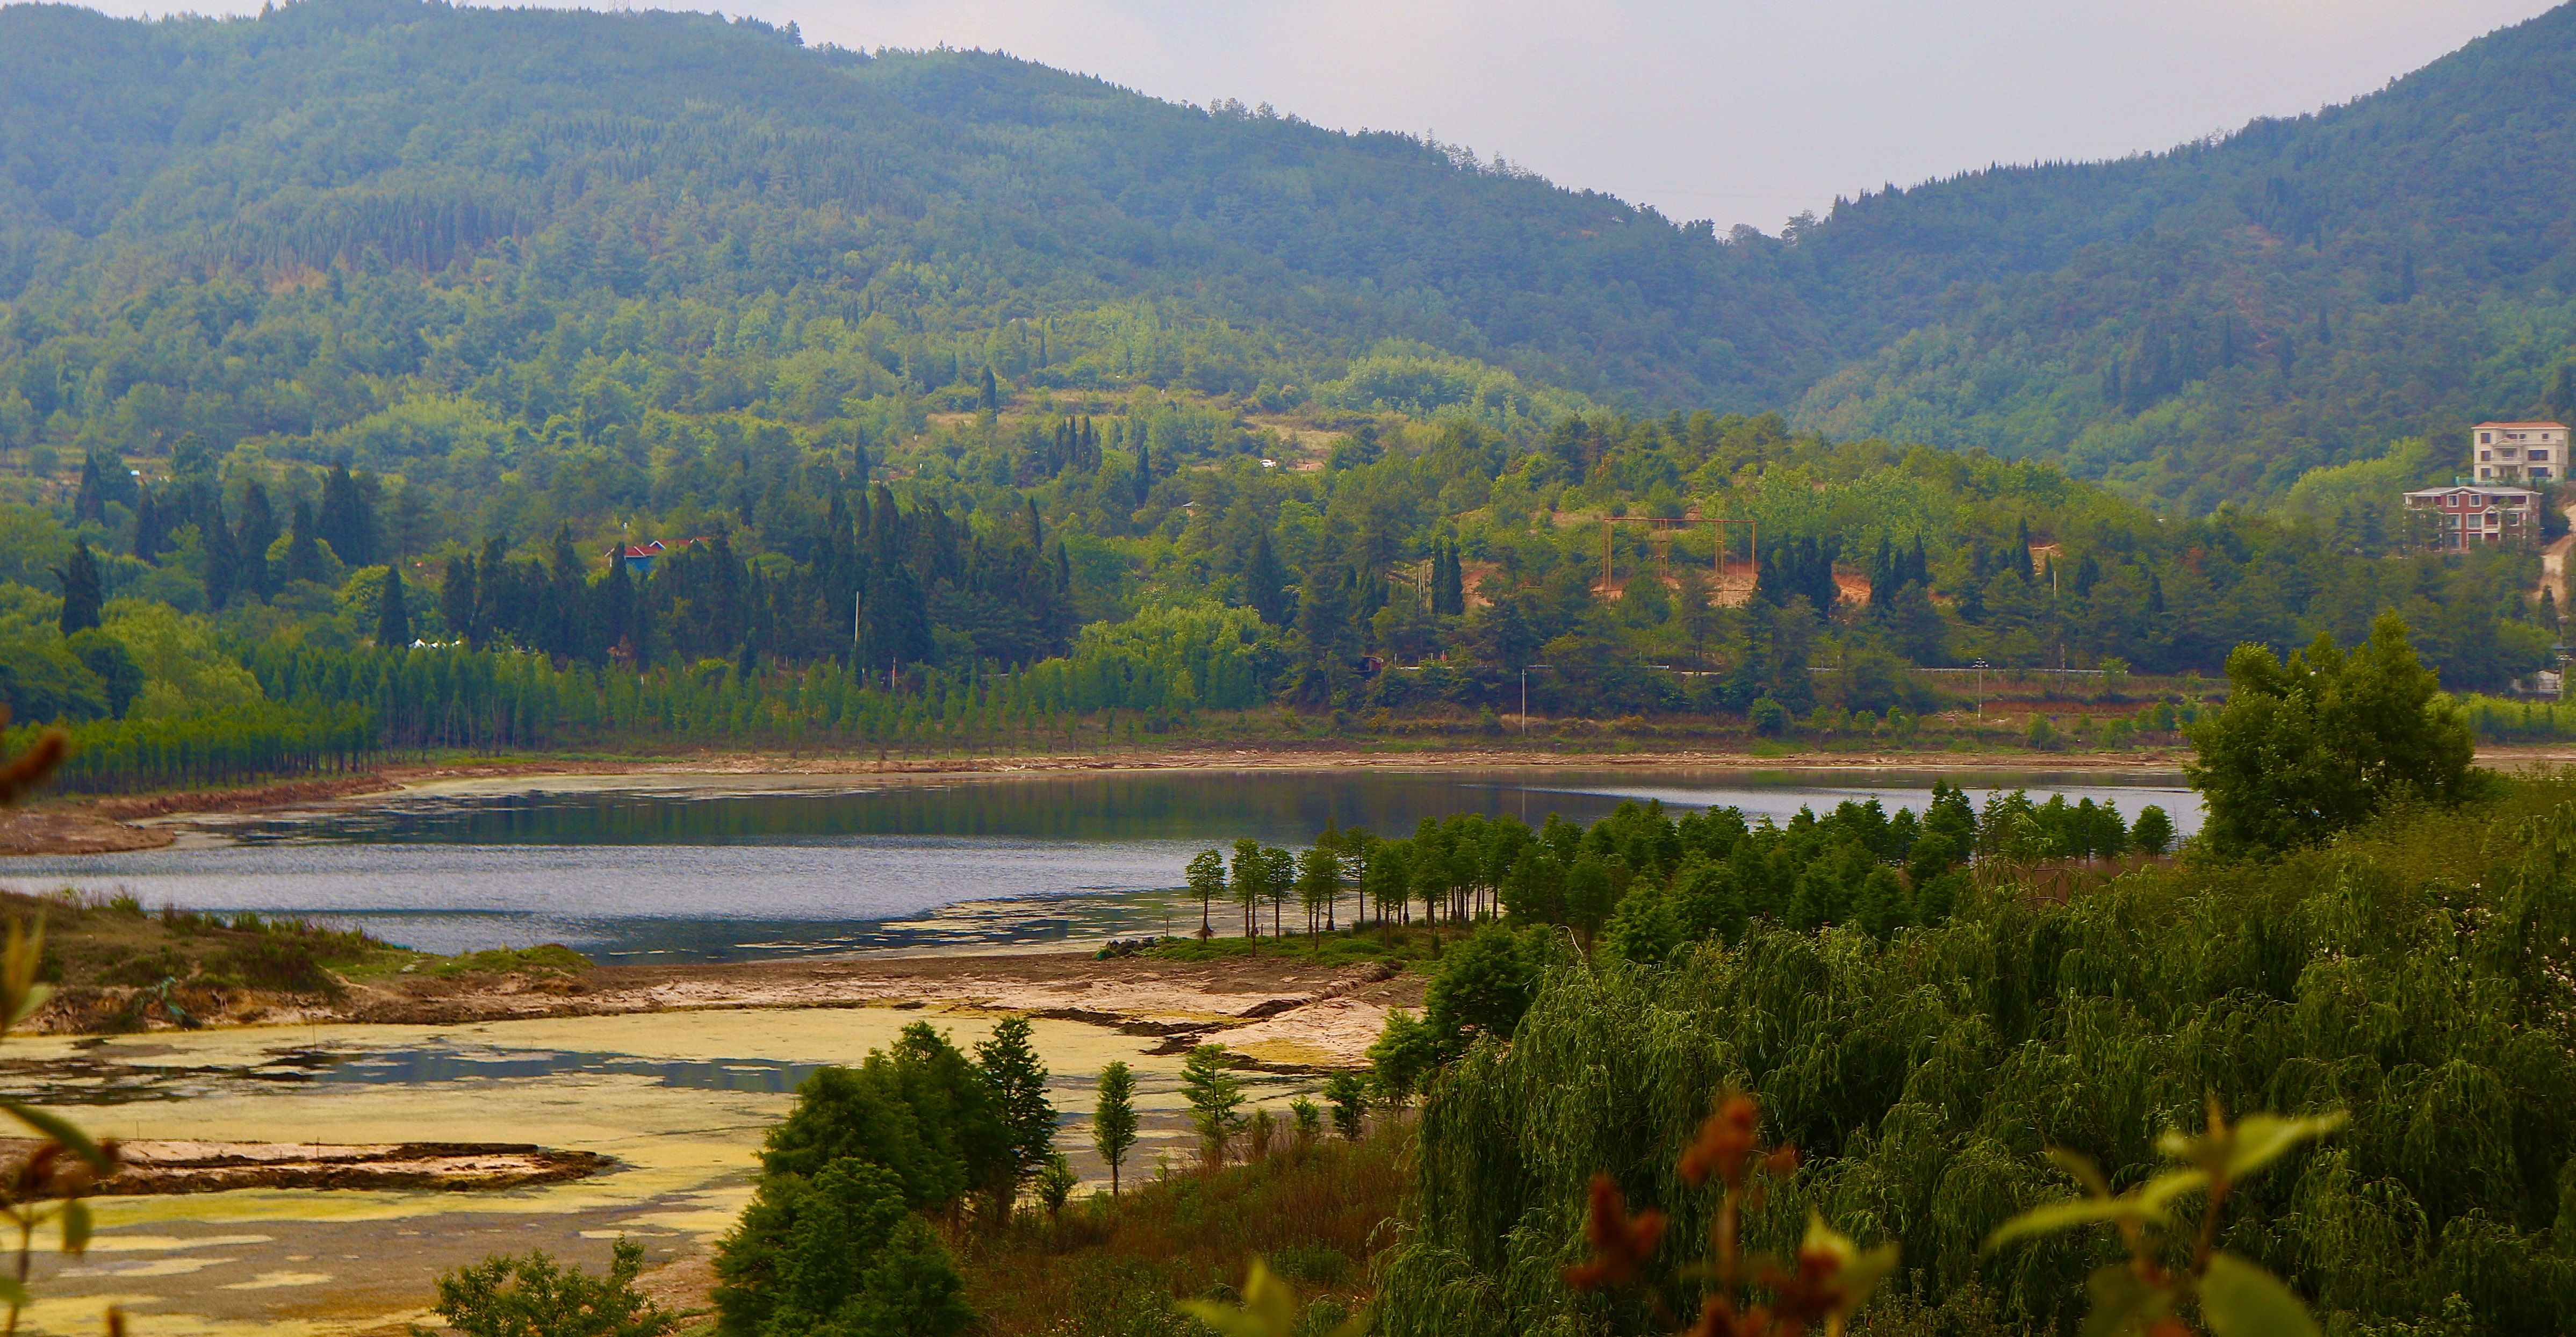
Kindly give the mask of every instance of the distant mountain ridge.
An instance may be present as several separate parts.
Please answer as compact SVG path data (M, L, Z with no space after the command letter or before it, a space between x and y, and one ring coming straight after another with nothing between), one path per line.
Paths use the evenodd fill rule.
M1133 302L1233 331L1133 378L1285 400L1391 339L1632 408L1792 409L1801 426L2054 457L2139 495L2192 510L2279 497L2303 471L2371 455L2393 438L2450 433L2478 415L2576 412L2576 225L2576 11L2565 7L2473 43L2378 92L2309 117L2260 121L2222 140L2108 163L2004 168L1856 199L1780 238L1679 224L1605 196L1489 169L1402 135L1338 133L1233 107L1183 108L997 54L815 51L768 25L693 15L463 9L403 0L304 0L252 20L123 21L60 5L0 8L0 387L16 382L34 420L76 406L68 343L99 310L157 283L368 266L458 275L499 254L560 293L799 294L856 318L881 311L922 332L974 330ZM386 333L382 374L414 374L431 354Z

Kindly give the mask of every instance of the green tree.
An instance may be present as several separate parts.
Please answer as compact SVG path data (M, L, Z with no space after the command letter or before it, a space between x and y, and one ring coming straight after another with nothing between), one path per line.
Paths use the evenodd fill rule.
M84 538L76 541L66 564L52 570L62 590L62 605L58 620L61 635L68 637L83 630L100 627L103 596L101 576L93 553Z
M1219 1044L1199 1044L1184 1059L1181 1088L1193 1126L1202 1140L1204 1163L1210 1170L1223 1163L1228 1142L1244 1122L1241 1085L1227 1067L1228 1051Z
M1298 866L1296 857L1291 851L1277 847L1263 847L1260 851L1260 892L1269 900L1273 913L1274 938L1280 935L1284 906L1297 890Z
M1134 1102L1135 1083L1131 1069L1124 1061L1112 1061L1103 1068L1098 1079L1093 1134L1095 1148L1111 1170L1113 1198L1119 1195L1121 1166L1137 1140L1139 1119Z
M1202 901L1202 926L1199 936L1203 941L1214 936L1210 918L1213 900L1227 893L1226 865L1224 857L1217 849L1207 849L1193 857L1186 867L1185 873L1188 889Z
M1341 858L1336 851L1319 843L1300 854L1296 886L1307 923L1307 931L1311 936L1320 927L1329 927L1341 882Z
M2160 805L2147 805L2141 809L2130 831L2131 842L2139 849L2151 855L2163 855L2171 847L2175 833L2170 817Z
M64 647L99 679L108 702L110 715L122 719L132 702L142 694L147 684L147 674L124 643L96 626L70 634L64 642Z
M1587 851L1573 863L1565 878L1565 896L1569 922L1589 937L1605 924L1616 907L1616 889L1609 866Z
M1283 626L1288 622L1294 606L1286 591L1287 576L1275 554L1268 528L1264 527L1256 535L1254 545L1241 576L1245 604L1257 611L1264 622L1273 626Z
M1536 993L1541 975L1535 949L1542 929L1520 934L1498 925L1486 924L1448 954L1427 992L1424 1020L1443 1056L1461 1052L1476 1034L1508 1039Z
M1034 1178L1034 1188L1042 1207L1051 1222L1058 1219L1079 1179L1061 1152L1050 1152L1045 1163Z
M613 1244L611 1265L606 1277L594 1277L577 1267L560 1267L541 1249L525 1256L497 1255L440 1276L433 1307L449 1328L468 1337L654 1337L677 1330L678 1317L652 1303L634 1286L644 1258L642 1244L622 1236Z
M1346 1139L1356 1140L1363 1132L1368 1099L1367 1084L1360 1074L1348 1071L1339 1071L1331 1075L1324 1084L1323 1093L1336 1131Z
M1400 1109L1409 1101L1427 1075L1441 1061L1440 1045L1432 1028L1403 1008L1390 1009L1378 1039L1367 1050L1373 1081L1388 1103Z
M718 1331L730 1337L842 1337L945 1337L969 1330L976 1318L963 1296L963 1280L935 1232L907 1208L903 1182L887 1167L854 1156L832 1160L810 1179L790 1176L768 1180L733 1232L720 1242L716 1259Z
M1007 1134L1013 1186L1028 1183L1052 1154L1057 1115L1047 1095L1048 1072L1031 1045L1031 1024L1025 1016L1010 1016L996 1023L990 1037L976 1046L977 1065L990 1092L992 1104Z
M375 639L379 648L396 649L408 646L412 639L399 561L388 566L386 577L380 596Z
M2402 794L2442 806L2457 802L2469 791L2474 743L2467 723L2414 653L2404 622L2391 612L2375 619L2369 640L2346 656L2326 634L2284 663L2261 645L2240 645L2226 661L2232 691L2224 708L2189 730L2196 755L2185 774L2208 804L2207 839L2221 853L2241 854L2294 848L2363 822Z
M1291 1124L1300 1150L1310 1146L1321 1133L1322 1123L1321 1107L1310 1098L1302 1095L1293 1099L1290 1104Z
M1266 867L1262 847L1257 839L1247 837L1236 840L1231 865L1231 894L1244 913L1246 938L1258 938L1258 909L1266 894Z

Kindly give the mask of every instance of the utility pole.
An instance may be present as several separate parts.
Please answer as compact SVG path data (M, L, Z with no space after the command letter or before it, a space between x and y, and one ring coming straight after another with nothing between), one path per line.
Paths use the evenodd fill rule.
M1983 675L1988 666L1986 659L1980 658L1974 661L1973 667L1977 671L1976 684L1976 713L1982 717Z
M1521 715L1525 740L1528 735L1529 728L1528 675L1531 669L1552 670L1552 666L1541 664L1525 664L1521 671Z

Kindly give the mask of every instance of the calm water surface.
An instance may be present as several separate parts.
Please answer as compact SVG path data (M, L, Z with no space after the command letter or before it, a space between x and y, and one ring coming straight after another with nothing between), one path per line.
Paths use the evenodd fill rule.
M131 854L0 862L0 878L23 890L68 886L209 910L297 914L364 927L394 942L441 952L561 941L605 960L712 960L875 949L981 949L1084 941L1175 928L1187 916L1171 892L1191 854L1247 835L1290 847L1310 842L1326 823L1405 835L1422 819L1472 811L1541 823L1550 812L1589 822L1629 799L1658 799L1671 809L1737 805L1754 818L1874 796L1888 808L1925 806L1933 774L1858 773L1851 784L1749 772L1399 772L1356 770L1308 772L1187 772L976 779L934 784L763 781L758 789L677 785L668 777L535 784L523 790L411 796L378 806L227 824L222 843ZM2181 787L2033 774L1977 783L2113 801L2129 816L2150 802L2165 807L2185 835L2200 826L2197 797Z

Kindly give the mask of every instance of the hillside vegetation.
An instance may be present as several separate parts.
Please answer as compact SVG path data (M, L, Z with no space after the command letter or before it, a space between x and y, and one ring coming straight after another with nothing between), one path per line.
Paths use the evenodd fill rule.
M1009 382L1197 389L1267 406L1568 412L1550 386L1634 411L1797 409L1801 427L2054 457L2137 496L2192 510L2281 496L2300 474L2493 415L2572 410L2567 86L2576 19L2566 8L2496 34L2354 103L2119 162L2009 167L1860 196L1772 235L1676 221L1405 135L1327 131L1265 108L1175 106L997 54L807 49L793 32L706 16L457 9L405 0L307 0L251 20L130 22L51 5L0 9L0 446L75 437L147 454L192 429L219 448L268 438L437 458L634 429L641 406L763 413L856 440L904 428L892 391L929 395L992 367Z
M1911 743L1925 720L1983 701L1984 678L1927 675L1984 661L2048 702L1925 737L2099 746L2175 730L2234 645L2358 641L2377 612L2398 610L2448 689L2497 691L2544 664L2559 624L2527 549L2434 559L2389 493L2454 457L2438 440L2304 475L2483 404L2532 411L2555 384L2553 223L2455 212L2475 193L2406 185L2406 155L2493 72L2545 71L2569 21L2557 15L2497 36L2359 104L2176 153L2093 167L1997 171L1862 201L1778 237L1712 234L1399 135L1334 133L1259 109L1178 107L997 55L811 50L791 31L703 16L454 9L399 0L308 0L251 19L130 22L57 6L0 8L0 493L0 693L21 721L90 721L67 779L89 789L203 783L358 763L374 747L1085 745L1283 706L1345 737L1499 733L1528 682L1532 712L1675 734ZM2510 172L2558 133L2539 115L2424 158L2446 172ZM1998 349L1938 413L1909 404L1977 330ZM2452 310L2514 328L2514 378L2457 369L2493 355ZM2546 738L2557 721L2483 712L2481 727ZM671 546L647 571L605 555L652 539ZM2389 245L2406 292L2368 287Z

